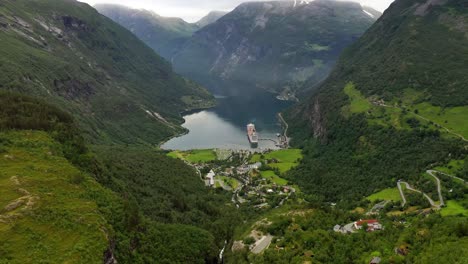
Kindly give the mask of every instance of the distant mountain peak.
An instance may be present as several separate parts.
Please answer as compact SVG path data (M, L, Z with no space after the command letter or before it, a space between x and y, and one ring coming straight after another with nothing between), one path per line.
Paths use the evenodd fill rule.
M174 56L172 60L174 67L177 71L202 83L214 90L225 85L214 84L206 79L220 79L222 83L226 81L241 82L247 86L253 86L275 92L294 94L304 81L310 80L314 84L318 83L326 77L342 50L363 34L377 19L380 15L377 11L363 8L359 3L337 1L317 0L304 2L298 1L295 7L293 1L281 1L247 2L241 4L221 19L207 27L200 29L189 40Z
M228 13L229 12L221 11L210 11L206 16L202 18L197 22L195 24L202 28L217 21L219 19Z

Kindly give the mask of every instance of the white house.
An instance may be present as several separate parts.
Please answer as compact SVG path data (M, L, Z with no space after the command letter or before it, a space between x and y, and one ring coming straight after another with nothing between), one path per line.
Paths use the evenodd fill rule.
M262 163L261 162L257 162L257 163L252 164L248 166L250 170L251 169L259 169L262 165Z
M207 183L208 186L214 186L215 182L214 179L215 181L215 174L213 170L209 170L211 171L206 175Z

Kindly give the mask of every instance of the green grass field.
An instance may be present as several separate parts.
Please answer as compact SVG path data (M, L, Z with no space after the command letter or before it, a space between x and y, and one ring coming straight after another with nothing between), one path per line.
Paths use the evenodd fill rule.
M222 181L227 185L229 186L233 189L237 189L239 186L239 181L231 177L221 176L217 176L215 177Z
M349 96L351 103L349 110L353 113L363 113L368 111L372 108L372 104L362 95L360 91L356 89L355 85L353 83L349 83L344 87L344 92Z
M468 138L468 124L467 120L468 112L468 106L448 108L444 109L440 107L434 106L428 103L421 103L412 107L413 110L418 110L419 115L420 115L440 125L445 127L458 134L460 134L466 138Z
M452 160L445 166L440 166L433 169L439 171L449 174L454 175L458 172L458 171L462 169L464 165L465 160Z
M281 174L285 173L298 165L300 161L303 157L302 153L300 149L287 149L283 150L279 150L270 152L263 155L257 154L253 155L250 161L253 162L262 162L275 159L278 163L273 163L267 164L273 168L278 168Z
M288 181L276 175L274 171L261 171L261 176L266 179L270 180L274 183L278 185L283 186L288 184Z
M401 198L398 188L387 188L389 189L385 189L377 193L375 193L366 198L368 200L372 202L375 202L376 200L397 201L401 201Z
M102 262L102 256L109 243L105 234L111 230L98 210L97 206L92 197L99 197L108 193L89 176L82 173L61 156L59 144L52 140L46 132L20 132L0 133L0 138L7 138L11 143L6 147L6 151L0 155L0 205L3 210L0 211L0 263L33 263L38 261L42 263L97 263ZM1 262L13 258L14 262Z
M205 150L201 150L179 151L174 151L167 154L169 157L182 159L192 163L207 162L212 161L217 159L216 152L211 149L207 149Z
M457 215L461 214L465 216L468 216L468 210L466 209L460 204L456 201L450 200L446 202L446 207L444 208L442 208L441 213L442 216L448 216Z

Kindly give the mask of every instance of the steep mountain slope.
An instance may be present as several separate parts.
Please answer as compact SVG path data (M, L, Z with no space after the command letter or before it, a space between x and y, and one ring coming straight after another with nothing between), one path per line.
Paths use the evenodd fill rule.
M219 88L217 92L227 92L226 81L240 84L233 90L239 90L241 85L250 88L256 86L270 91L294 94L305 80L313 85L323 80L327 75L343 49L357 39L378 18L356 3L320 0L294 7L292 1L258 2L244 3L214 23L196 32L183 48L174 56L173 61L176 71L198 81L212 89Z
M0 263L21 263L41 261L53 263L62 262L85 263L97 263L102 261L105 251L110 247L113 228L99 209L97 198L110 206L117 197L103 188L91 177L71 163L86 160L86 154L72 117L56 108L39 101L22 96L0 93L0 205Z
M178 125L181 121L179 112L196 107L201 107L212 98L204 89L184 79L173 73L170 64L163 60L128 31L97 12L88 5L74 1L45 0L41 1L3 1L0 7L0 38L2 39L0 53L0 89L16 91L44 98L62 107L75 115L89 137L102 142L154 143L182 131Z
M201 26L197 24L191 24L179 18L173 18L163 17L151 11L134 9L119 5L105 4L99 4L94 6L100 13L110 18L117 23L128 29L154 50L160 55L168 60L171 59L175 51L183 45L188 38L190 38L195 31L201 28Z
M334 71L310 100L289 112L290 128L297 144L304 144L308 158L291 176L322 199L349 202L348 198L353 197L357 200L383 188L395 186L397 179L419 182L424 171L437 165L445 165L456 160L466 159L468 105L466 68L468 56L468 7L466 1L459 0L445 1L411 1L399 0L394 2L377 23L364 34L361 39L345 51Z
M229 12L219 11L211 11L211 12L197 22L195 23L200 29L206 26L215 22L228 13Z
M230 198L208 192L193 169L184 164L152 149L143 147L100 149L98 159L88 149L72 117L59 109L40 100L17 94L0 92L0 263L102 263L202 263L216 259L219 250L236 217L231 215L223 206Z

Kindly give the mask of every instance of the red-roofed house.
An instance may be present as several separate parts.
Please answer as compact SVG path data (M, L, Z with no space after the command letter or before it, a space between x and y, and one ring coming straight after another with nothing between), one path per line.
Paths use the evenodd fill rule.
M377 219L371 219L369 220L364 220L356 221L354 224L354 228L357 230L362 229L362 228L366 223L367 225L367 231L371 231L370 232L378 230L382 230L382 226Z

